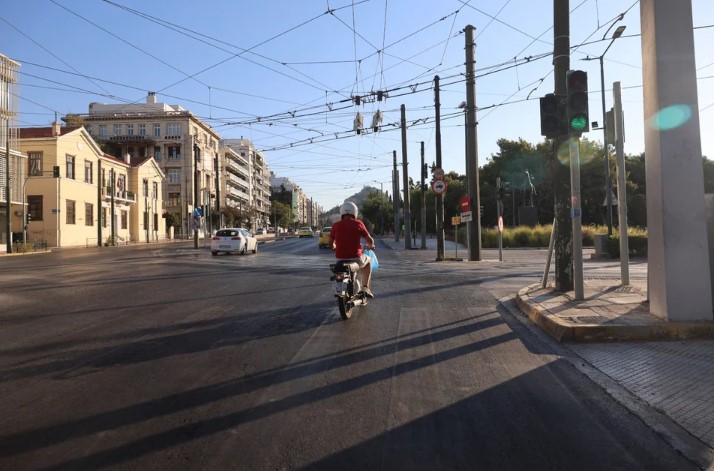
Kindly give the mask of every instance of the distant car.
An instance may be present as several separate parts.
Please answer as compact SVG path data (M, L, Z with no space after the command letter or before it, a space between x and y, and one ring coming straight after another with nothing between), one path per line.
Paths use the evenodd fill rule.
M329 238L331 230L331 227L324 227L320 233L319 237L318 246L320 248L329 248L330 246Z
M304 226L306 227L300 227L297 234L299 238L306 237L314 237L314 233L311 227Z
M251 250L253 254L257 253L257 240L248 230L241 228L226 228L217 230L211 241L211 252L214 257L221 251L228 254L235 253L239 253L244 255Z
M261 235L266 234L266 230L263 228L258 228L255 233L257 235Z

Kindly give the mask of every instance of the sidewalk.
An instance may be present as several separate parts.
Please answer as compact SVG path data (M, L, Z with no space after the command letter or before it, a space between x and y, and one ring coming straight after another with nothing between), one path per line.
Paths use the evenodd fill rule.
M539 283L524 287L514 294L517 306L538 327L563 345L561 351L576 355L574 366L589 377L702 469L714 471L714 321L698 322L666 322L649 313L645 280L633 279L631 285L621 286L611 277L586 277L584 281L584 299L576 302L573 292L562 293L549 286L543 289ZM426 250L406 250L404 241L385 237L380 240L404 257L425 262L436 260L436 239L427 239ZM498 251L484 250L481 257L492 268L492 259L498 257ZM454 257L454 243L446 241L446 257ZM458 246L459 257L468 258L466 246ZM619 275L619 261L612 260L613 270ZM478 271L480 262L465 262ZM421 239L417 237L416 246L421 247Z

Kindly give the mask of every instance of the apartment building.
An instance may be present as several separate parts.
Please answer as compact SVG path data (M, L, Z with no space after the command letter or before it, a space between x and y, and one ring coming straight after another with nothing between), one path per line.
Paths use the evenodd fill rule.
M19 148L27 157L27 176L24 188L24 197L30 217L25 236L28 241L46 241L48 247L86 246L159 240L165 238L165 228L162 218L162 190L164 175L152 157L131 161L128 155L123 159L106 154L94 140L84 127L61 127L56 121L52 127L20 129Z
M24 210L22 191L26 177L24 171L26 167L26 158L19 150L18 144L17 111L17 103L19 99L17 74L20 64L5 56L0 53L0 220L2 224L0 228L0 251L12 251L12 233L16 236L22 232Z
M238 191L237 196L239 205L248 204L248 211L251 215L249 221L249 228L253 230L270 225L270 172L264 155L258 151L250 140L244 139L225 139L221 141L222 147L227 150L223 153L224 159L223 166L226 170L231 167L231 161L226 159L233 159L234 166L241 166L249 172L247 191L248 195L247 199ZM238 170L235 171L227 170L228 178L233 174L233 185L238 188L244 188L243 184L245 180ZM235 205L235 199L229 203ZM235 160L237 158L242 160Z
M194 207L215 207L220 185L218 167L220 136L208 125L180 106L157 102L156 94L149 91L145 103L123 104L90 103L88 113L80 117L88 131L106 152L112 155L127 156L131 159L147 159L151 156L167 179L161 190L165 213L177 222L176 237L188 237L192 235L191 217Z

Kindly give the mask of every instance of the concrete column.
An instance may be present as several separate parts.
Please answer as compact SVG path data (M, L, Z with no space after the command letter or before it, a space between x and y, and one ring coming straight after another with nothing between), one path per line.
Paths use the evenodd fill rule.
M669 321L712 320L712 297L704 197L703 172L699 123L691 0L641 0L642 58L643 67L648 241L648 292L651 313Z

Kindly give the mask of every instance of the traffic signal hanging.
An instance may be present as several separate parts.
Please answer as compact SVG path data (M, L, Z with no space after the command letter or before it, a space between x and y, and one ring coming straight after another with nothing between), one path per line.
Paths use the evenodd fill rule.
M588 92L587 79L587 72L580 70L572 70L567 72L566 80L567 92L566 102L567 106L568 134L579 136L584 132L589 132L589 126Z
M551 139L554 138L567 135L567 124L565 120L564 103L562 98L553 94L548 94L540 98L541 135Z

